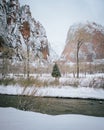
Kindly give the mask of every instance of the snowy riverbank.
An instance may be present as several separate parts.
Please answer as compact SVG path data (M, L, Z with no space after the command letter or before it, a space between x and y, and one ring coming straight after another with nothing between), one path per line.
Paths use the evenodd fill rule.
M6 86L2 86L4 85L0 86L0 93L3 94L19 95L25 95L40 96L44 96L59 97L65 97L80 98L91 98L100 99L104 99L104 89L97 89L86 87L74 87L68 86L58 87L54 86L56 87L39 87L41 88L35 87L26 87L26 88L18 86L19 85L11 86L13 85Z
M59 83L58 85L55 85L54 80L49 74L43 74L39 76L33 75L31 75L33 84L32 84L29 86L23 86L18 83L19 81L14 85L8 85L6 86L2 84L1 86L0 84L0 93L3 94L20 95L24 95L41 96L61 97L82 98L91 98L100 99L104 99L104 73L100 73L98 74L88 75L87 73L86 78L82 77L79 78L79 79L71 77L73 76L71 75L64 76L60 78ZM13 75L9 75L9 78L12 78ZM15 76L15 80L17 80L20 78L16 77ZM27 81L26 79L25 83ZM38 88L37 86L38 83ZM81 77L81 74L80 75Z
M99 130L104 130L104 118L102 117L96 117L80 115L73 114L63 115L54 116L32 112L23 111L12 108L0 108L0 129L5 130L39 130Z

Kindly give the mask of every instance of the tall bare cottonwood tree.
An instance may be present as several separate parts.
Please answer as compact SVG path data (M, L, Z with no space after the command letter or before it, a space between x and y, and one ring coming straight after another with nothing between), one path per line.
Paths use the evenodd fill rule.
M80 28L75 32L75 38L73 42L77 43L76 44L76 68L77 78L79 78L79 52L82 45L86 42L90 42L91 38L90 34L83 28L78 27Z
M30 49L29 41L30 33L30 26L28 22L29 21L25 21L24 23L23 21L23 25L21 29L19 30L21 31L23 36L25 40L25 43L27 47L27 55L26 60L27 58L26 62L27 70L27 79L29 80L30 69L29 64L30 60L29 62L29 55L30 51L29 53Z

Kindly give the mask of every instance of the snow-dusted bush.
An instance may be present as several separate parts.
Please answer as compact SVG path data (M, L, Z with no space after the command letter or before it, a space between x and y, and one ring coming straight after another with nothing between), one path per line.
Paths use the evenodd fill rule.
M87 87L100 88L104 88L104 78L102 77L94 77L92 78L86 78L80 79L80 83L79 86L83 87Z

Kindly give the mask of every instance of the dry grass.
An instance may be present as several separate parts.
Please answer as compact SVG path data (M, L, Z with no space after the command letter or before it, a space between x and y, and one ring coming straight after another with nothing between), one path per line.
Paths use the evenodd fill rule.
M44 87L42 86L46 87L52 85L50 86L55 86L59 85L59 81L53 80L55 81L49 81L49 79L45 80L42 80L37 77L35 78L30 78L29 80L27 79L22 78L16 79L6 78L8 79L0 79L0 85L8 86L9 85L16 85L17 84L23 87L30 87L34 86L39 87Z
M24 78L12 79L9 78L5 79L1 79L0 81L0 85L8 86L9 85L13 85L13 86L17 84L22 87L24 87L24 91L25 93L25 88L30 87L46 87L53 86L51 87L60 86L71 86L76 87L81 86L82 81L85 82L87 78L78 78L80 79L68 77L64 78L62 78L59 80L55 80L54 78L50 77L45 78L41 77L30 77L30 79L28 80ZM84 84L88 87L100 88L104 88L104 77L92 77L94 78L90 78L90 80L89 80ZM35 93L36 90L35 89L33 93Z
M11 85L15 85L16 83L16 81L15 80L11 78L6 78L8 79L0 79L0 85L5 85L3 86Z

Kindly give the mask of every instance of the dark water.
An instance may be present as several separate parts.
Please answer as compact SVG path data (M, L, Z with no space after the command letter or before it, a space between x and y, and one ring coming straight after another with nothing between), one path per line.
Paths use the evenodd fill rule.
M104 117L104 100L85 99L72 99L54 98L44 98L40 97L22 96L4 95L0 94L0 107L12 107L17 108L23 110L29 111L33 111L43 113L52 115L67 114L80 114L93 116Z

